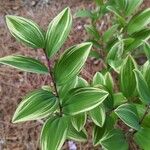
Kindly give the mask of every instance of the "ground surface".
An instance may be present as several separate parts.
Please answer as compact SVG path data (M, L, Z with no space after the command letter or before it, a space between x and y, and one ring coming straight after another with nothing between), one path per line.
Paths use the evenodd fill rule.
M50 84L46 76L37 75L24 73L6 66L0 66L0 150L39 150L39 135L41 127L42 121L35 121L17 124L12 124L11 121L14 112L17 106L21 99L25 94L33 89L40 87L41 85ZM45 62L45 58L41 50L37 51L30 49L19 43L11 36L6 27L4 19L5 15L10 14L18 15L33 19L35 21L41 25L45 29L52 18L65 7L67 6L71 7L72 13L81 8L91 8L94 6L90 0L33 0L0 0L0 57L12 54L21 54L36 57ZM79 43L86 40L85 32L83 30L83 26L85 22L88 22L88 20L82 20L78 19L74 21L74 26L70 35L67 41L64 46L64 48L68 47L76 43ZM101 70L102 66L100 62L93 67L92 66L93 62L89 60L86 65L86 69L81 72L84 78L90 79L92 74L97 70ZM94 148L89 144L80 144L80 149L85 150L93 150ZM145 0L145 7L150 7L150 0ZM64 147L64 149L68 150L67 143Z

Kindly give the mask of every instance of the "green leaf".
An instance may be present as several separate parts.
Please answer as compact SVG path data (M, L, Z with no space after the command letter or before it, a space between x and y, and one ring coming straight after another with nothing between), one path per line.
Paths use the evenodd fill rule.
M47 90L46 91L52 92L52 90L50 86L51 85L44 85L40 88L43 90Z
M103 85L105 84L105 80L103 75L99 72L96 72L93 78L92 84L94 85L92 86Z
M122 94L124 93L119 92L114 94L113 93L114 106L115 107L127 102L127 98Z
M106 58L107 62L115 71L119 73L120 72L120 68L122 63L122 58L121 60L124 49L124 44L123 40L119 40L121 41L116 42L111 48L108 53L107 57Z
M76 115L71 118L71 121L73 126L78 132L82 130L84 127L86 123L87 116L86 113L82 113L77 115Z
M113 2L111 3L115 3L112 5L120 9L120 11L124 11L125 8L127 4L127 0L118 0L120 1L116 0L110 0ZM131 1L132 1L133 0L131 0Z
M89 111L89 115L94 123L98 126L102 127L104 125L106 116L105 111L105 109L103 105L101 105Z
M7 56L0 58L0 64L3 64L8 65L15 68L20 69L20 70L34 73L44 74L48 73L48 70L46 66L39 61L30 57L21 56L13 55L9 55L11 56Z
M133 56L128 55L125 60L121 68L120 73L120 80L121 90L125 97L126 96L128 98L132 97L134 94L136 87L136 81L135 76L133 70L134 69L136 68L136 63L132 57Z
M142 5L143 0L123 0L128 2L126 2L126 7L125 12L126 16L128 16L132 14L135 10L136 9L140 6L141 3Z
M74 140L80 142L86 142L87 140L87 134L85 129L84 129L79 132L71 125L70 125L68 130L67 137L72 140Z
M137 40L142 41L142 42L147 40L148 38L149 40L150 34L150 29L149 28L145 28L141 30L132 34L131 33L131 38L134 38L137 42Z
M100 141L103 136L104 135L106 130L105 131L105 127L101 127L94 125L93 132L92 133L92 137L93 145L96 146L100 144Z
M56 97L49 91L44 90L40 89L41 90L37 90L33 92L32 92L25 97L21 102L17 108L12 120L13 123L21 122L31 120L35 120L41 118L47 117L48 116L56 110L58 105L58 101Z
M150 61L146 61L144 65L143 66L143 76L148 86L150 92Z
M43 32L37 24L30 20L26 19L22 17L17 16L7 15L6 18L6 23L10 32L16 39L33 48L44 48L45 43L44 40L44 36Z
M85 87L89 86L88 82L83 78L81 77L77 77L77 82L76 87Z
M100 59L100 55L99 52L95 51L96 50L91 50L89 56L90 57L97 59ZM94 46L94 45L93 44L93 46Z
M104 4L103 0L95 0L96 4L100 6Z
M150 23L150 8L148 8L143 11L139 13L132 17L130 21L127 26L127 31L130 35L131 34L138 31L142 29L148 24Z
M144 45L144 51L146 55L148 60L150 61L150 47L149 43L145 42Z
M115 7L111 6L107 6L107 9L113 13L119 18L120 22L123 26L126 25L126 21L125 20L121 15L120 11Z
M124 45L124 44L122 40L117 42L112 46L112 47L109 52L106 59L108 60L106 61L111 60L115 60L119 61L120 60L123 53L124 47L123 49Z
M149 88L143 76L140 71L136 70L134 70L135 76L136 77L137 89L138 92L142 102L148 104L150 104L150 93Z
M90 50L92 46L92 44L88 42L86 43L79 44L70 48L64 53L56 64L54 70L54 74L57 84L60 85L64 84L70 80L77 75L78 75L86 60L89 54Z
M111 27L103 34L103 38L104 42L108 42L113 35L114 35L117 30L118 26L118 24L116 24Z
M74 115L84 112L88 111L96 107L102 103L106 98L108 95L109 94L105 91L97 88L89 87L85 87L83 88L76 88L70 91L70 95L67 98L67 99L63 105L63 110L64 114L69 115Z
M113 79L110 73L108 72L107 72L104 77L105 78L105 82L104 86L105 84L105 89L109 92L109 96L107 98L104 102L104 107L105 105L106 110L112 110L113 108L114 103L113 96L112 97L114 85Z
M121 10L124 15L128 16L132 14L135 10L137 7L138 9L138 6L144 1L142 0L118 0L120 1L116 0L115 1L119 9L120 10Z
M78 83L78 77L76 77L74 78L70 81L65 84L61 85L63 86L58 86L57 89L58 89L58 93L59 97L63 100L64 98L64 96L65 98L68 93L70 89L71 91L71 89L76 87Z
M101 127L94 125L93 132L92 133L93 145L96 146L99 144L100 144L101 139L109 132L114 128L114 122L115 122L113 118L111 116L107 116L106 118L105 125L104 123L103 127Z
M101 144L103 148L107 149L108 150L128 150L128 145L123 133L122 132L121 130L117 129L113 129L113 130L106 134L100 141Z
M110 65L113 70L119 74L120 74L120 71L122 63L123 63L122 60L115 60L112 59L108 60L108 62L109 66Z
M95 26L91 25L86 25L84 26L85 28L87 33L93 38L97 40L101 39L100 38L100 35L98 31Z
M137 48L143 44L143 41L145 41L149 39L150 37L150 29L148 28L146 28L141 30L137 32L136 32L133 34L132 34L130 38L124 39L125 44L125 48L124 48L126 52L131 51Z
M97 40L93 39L88 39L87 41L92 43L93 44L93 48L97 48L96 49L102 48L102 46ZM97 55L99 55L100 58L100 56L99 52L95 51L92 49L91 52L94 51L92 52L97 52ZM97 57L98 57L99 56L97 56Z
M139 145L141 149L145 150L149 150L150 146L150 141L149 143L150 139L150 128L141 128L141 130L140 130L136 133L134 134L134 138L135 142Z
M89 10L80 10L76 12L75 15L76 18L80 17L83 18L84 17L88 17L94 19L95 17L93 13Z
M53 56L61 47L64 43L67 38L68 35L71 29L72 23L72 18L71 13L69 8L66 8L56 16L51 22L48 27L48 30L46 34L46 53L49 58Z
M121 105L115 109L115 112L120 119L127 125L132 128L136 130L139 130L140 129L139 118L136 107L134 105L130 104L123 104Z
M110 93L113 93L114 83L113 79L110 73L108 71L105 75L105 85Z
M42 150L60 150L67 137L68 125L68 118L66 117L60 117L54 116L56 117L53 117L47 120L42 129L41 136L41 146Z
M109 95L103 103L105 107L106 111L111 111L113 109L114 103L113 97L112 94L109 94Z

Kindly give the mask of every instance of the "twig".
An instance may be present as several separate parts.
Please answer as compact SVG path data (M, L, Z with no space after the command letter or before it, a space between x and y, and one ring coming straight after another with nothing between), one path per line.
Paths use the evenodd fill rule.
M60 112L60 116L62 116L62 109L61 104L59 98L59 94L58 93L56 84L53 74L51 67L51 65L50 60L45 52L45 49L44 52L46 59L49 71L49 74L53 83L56 96L58 99L59 108Z
M143 124L142 123L144 119L148 113L149 112L149 108L150 108L148 104L144 114L143 115L139 123L139 124Z
M148 113L149 113L150 105L147 105L147 107L144 114L143 115L140 121L139 122L140 126ZM138 131L135 130L134 129L132 133L134 134Z

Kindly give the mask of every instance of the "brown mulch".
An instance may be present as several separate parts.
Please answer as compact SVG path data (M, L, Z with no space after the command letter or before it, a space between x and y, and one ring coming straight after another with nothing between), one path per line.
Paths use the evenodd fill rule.
M42 124L42 120L22 123L16 124L12 124L11 121L14 112L18 104L26 93L34 89L42 86L40 85L51 84L45 75L37 75L29 73L25 73L9 67L5 66L0 66L0 150L39 150L39 137ZM34 50L27 47L17 42L10 34L5 24L5 15L10 14L22 16L32 19L35 21L45 29L54 16L55 16L64 8L68 6L71 8L73 15L79 8L93 8L92 0L0 0L0 57L12 54L19 54L26 55L38 58L45 62L45 58L41 50ZM84 29L84 24L90 21L87 19L75 19L73 27L70 35L67 41L64 45L63 49L86 40L87 38ZM93 60L88 60L85 68L82 72L83 77L90 80L92 75L97 71L101 70L103 66L101 62L93 62ZM90 139L88 144L80 144L80 149L85 150L94 150L94 146L93 148ZM145 0L145 8L150 6L150 0ZM63 148L67 150L67 144ZM95 63L95 65L91 64Z

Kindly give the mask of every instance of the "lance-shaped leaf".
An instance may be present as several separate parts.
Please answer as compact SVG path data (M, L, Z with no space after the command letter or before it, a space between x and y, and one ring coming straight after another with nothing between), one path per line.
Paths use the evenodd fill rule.
M112 130L113 128L114 130L114 126L116 121L114 120L115 119L109 116L107 116L106 118L105 125L104 123L103 127L101 127L94 125L93 132L92 133L93 145L96 146L99 144L100 144L101 139L106 135L104 134L106 134Z
M136 64L133 58L131 58L133 57L129 55L125 60L121 68L120 75L120 80L121 90L126 97L128 98L132 96L133 96L134 93L136 88L136 81L135 76L133 70L134 69L136 68Z
M113 129L113 130L106 134L100 141L101 144L103 148L110 150L128 150L128 144L122 131L118 129Z
M43 32L37 24L30 20L26 19L22 17L17 16L7 15L6 17L6 21L8 28L13 36L18 40L29 46L33 48L44 48L45 43L44 40L44 34Z
M81 17L81 18L86 17L88 17L94 19L95 17L95 15L89 10L80 10L76 12L75 15L76 18Z
M66 117L59 117L55 116L57 117L53 117L47 120L42 129L41 136L41 146L42 150L60 150L67 137L68 125L68 118Z
M105 80L103 75L99 72L96 72L93 78L92 84L94 85L92 86L104 85L105 84Z
M93 145L96 146L101 143L100 142L100 141L103 136L104 135L106 131L105 126L103 127L101 127L94 125L93 132L92 130L92 135Z
M124 26L126 23L125 19L122 17L120 12L116 7L112 6L107 6L107 9L116 15L119 19L121 24Z
M95 0L96 4L100 6L104 4L104 1L102 0Z
M124 93L119 92L117 93L115 93L113 94L114 106L115 107L127 102L127 98L122 94Z
M118 0L120 1L116 0L112 0L113 3L115 3L113 6L116 4L116 5L119 9L123 11L124 10L126 6L127 0Z
M35 120L41 118L47 117L48 116L56 110L58 105L58 101L56 97L49 91L40 89L41 90L37 90L33 92L32 92L25 97L21 102L16 110L15 115L14 113L13 120L12 118L13 123L21 122L31 120Z
M80 142L84 142L87 141L87 134L85 129L82 130L78 132L72 125L69 125L68 133L67 134L67 138L73 140Z
M130 35L131 34L140 30L148 24L150 23L150 8L147 8L147 9L143 11L132 17L127 27L127 31Z
M146 42L144 44L144 50L147 57L150 62L150 44Z
M134 71L136 78L137 86L137 90L141 99L141 101L147 104L150 104L150 93L149 88L143 76L140 71L136 70L134 70Z
M105 91L97 88L89 87L86 87L82 88L77 88L73 89L70 91L70 95L67 98L67 99L63 105L63 110L64 114L69 115L74 115L84 112L88 111L96 107L102 103L106 98L108 95L109 94Z
M106 101L104 101L105 108L109 109L113 109L114 102L112 94L113 94L113 92L114 84L113 79L110 73L108 72L107 72L104 77L105 79L105 87L107 91L108 91L110 95L108 96Z
M78 81L78 77L76 77L74 78L65 84L61 86L59 86L57 87L59 95L59 96L63 101L63 98L69 93L67 92L73 88L75 88L78 82L77 79Z
M83 66L89 54L90 50L92 46L92 44L88 42L86 43L79 44L68 49L62 56L56 64L54 70L54 74L57 84L60 85L64 84L70 80L78 74Z
M76 87L85 87L89 86L88 82L83 78L81 77L77 77L77 82Z
M0 64L3 64L8 65L15 68L20 69L20 70L34 73L44 74L48 73L48 70L46 66L39 61L30 57L21 56L15 55L9 55L11 56L7 56L0 58Z
M144 43L142 42L145 41L149 39L150 37L150 29L148 28L144 28L146 29L143 29L131 35L130 38L124 39L125 44L125 48L124 48L126 52L131 51L137 48Z
M140 129L139 118L136 107L134 106L136 105L128 104L123 104L121 105L115 109L115 112L120 119L127 125L132 128L136 130L139 130Z
M105 111L105 109L103 105L101 105L89 111L89 114L93 122L98 126L102 127L104 124L106 116Z
M149 143L150 139L150 128L141 128L141 130L140 130L136 133L134 135L134 139L137 144L138 144L141 149L145 150L149 150L150 146L150 141Z
M71 29L72 23L72 18L71 13L69 8L66 8L56 16L49 25L48 30L46 34L46 53L48 57L52 57L61 47L65 41Z
M95 26L91 25L85 25L86 32L93 38L99 40L100 39L100 35L98 31Z
M143 66L143 76L149 88L150 91L150 61L146 61L144 65Z
M110 73L108 71L105 75L105 85L110 93L114 92L113 91L114 85L113 79Z
M92 50L91 49L89 56L90 57L98 60L99 58L100 60L100 55L98 51ZM97 46L97 42L95 45L95 41L90 41L93 42L93 46L97 47L95 46Z
M71 118L71 121L73 126L77 131L81 131L83 129L86 122L87 114L86 113L82 113L77 115L76 115Z
M120 68L122 63L122 59L121 59L124 49L124 42L125 41L121 40L117 42L111 47L111 49L109 51L106 59L108 63L115 71L119 73L120 72Z
M127 16L133 13L135 10L136 9L140 6L141 3L142 5L143 0L127 0L126 8L125 10L126 16ZM125 1L126 1L126 0L125 0Z
M112 36L113 38L113 36L117 30L118 26L118 24L116 24L114 25L107 30L103 35L103 38L104 42L108 42L109 41Z
M115 0L118 5L120 10L122 10L125 14L127 16L131 15L135 10L137 7L138 9L138 6L144 1L142 0L118 0L120 1L116 0Z

